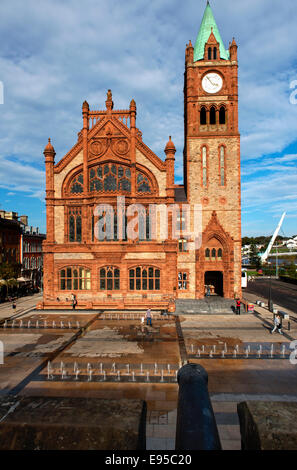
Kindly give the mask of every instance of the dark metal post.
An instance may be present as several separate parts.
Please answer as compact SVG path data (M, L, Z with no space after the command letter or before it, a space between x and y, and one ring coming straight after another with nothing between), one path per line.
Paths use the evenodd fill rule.
M208 375L204 368L198 364L186 364L179 370L177 378L179 386L177 417L176 439L175 450L221 450L221 445L217 427L208 391Z
M271 279L271 275L270 273L270 278L269 291L268 308L270 312L273 312L273 308L272 293Z

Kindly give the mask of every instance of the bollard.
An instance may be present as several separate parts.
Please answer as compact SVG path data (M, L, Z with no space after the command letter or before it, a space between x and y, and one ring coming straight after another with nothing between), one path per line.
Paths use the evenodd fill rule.
M177 415L176 436L175 450L181 451L186 450L221 450L221 445L217 427L207 387L208 381L208 375L205 369L198 364L185 364L178 372L177 380L179 385L179 389Z

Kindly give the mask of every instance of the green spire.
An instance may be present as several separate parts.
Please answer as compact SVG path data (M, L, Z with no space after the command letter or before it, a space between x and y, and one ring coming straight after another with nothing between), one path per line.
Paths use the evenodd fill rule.
M194 50L194 62L200 60L204 59L204 49L212 30L214 35L216 39L220 45L220 55L221 59L229 60L229 52L227 52L225 48L211 8L208 0L207 4L202 21L195 45Z

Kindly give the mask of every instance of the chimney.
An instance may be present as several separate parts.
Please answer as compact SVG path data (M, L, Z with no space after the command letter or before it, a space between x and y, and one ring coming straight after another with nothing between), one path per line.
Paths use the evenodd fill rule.
M20 215L20 220L26 227L28 224L28 216L24 215L23 215L21 217Z

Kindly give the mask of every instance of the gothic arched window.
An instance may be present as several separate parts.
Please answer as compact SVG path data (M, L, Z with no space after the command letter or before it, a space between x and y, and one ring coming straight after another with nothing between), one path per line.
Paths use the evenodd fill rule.
M62 269L59 273L60 283L60 290L91 290L91 272L89 269L82 267L67 267Z
M206 125L207 122L206 117L206 109L203 105L203 107L201 107L200 114L200 124L202 125Z
M99 289L102 290L119 290L120 288L120 270L116 267L110 266L106 266L108 267L104 267L99 270L99 284L100 282Z
M216 110L214 106L213 105L210 109L210 123L211 125L215 125L216 123Z
M208 247L205 251L205 258L209 260L210 258L210 251Z
M137 192L140 193L150 193L152 192L150 183L147 177L141 173L138 172L136 176Z
M73 194L79 194L83 192L83 175L84 174L80 173L73 179L71 184L70 191Z
M208 49L208 60L211 60L212 58L212 49L210 46Z
M214 47L213 52L213 59L216 60L217 58L217 49L218 48Z
M211 256L212 260L215 260L216 258L216 250L214 247L211 251Z
M225 124L226 122L226 114L225 107L223 106L221 106L219 112L219 124Z
M152 267L137 267L129 270L129 290L160 290L160 269Z
M69 242L81 242L82 238L82 225L81 208L69 208L68 218L69 232L69 237L68 235Z
M218 250L217 256L218 260L222 260L222 250L220 247Z

